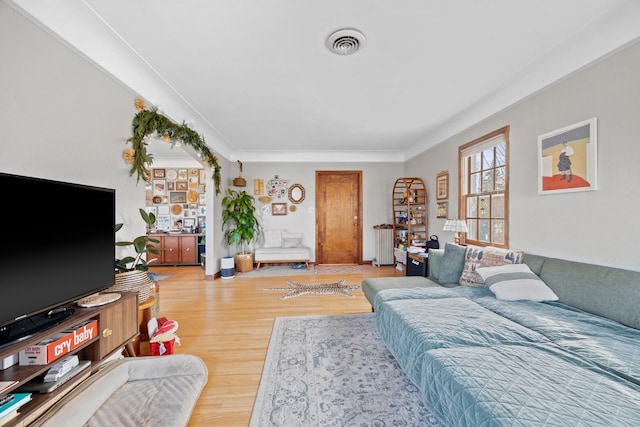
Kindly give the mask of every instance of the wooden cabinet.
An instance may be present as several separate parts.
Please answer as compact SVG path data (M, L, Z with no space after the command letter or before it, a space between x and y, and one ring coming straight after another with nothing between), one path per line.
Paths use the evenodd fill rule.
M394 184L392 196L392 209L394 217L393 224L393 230L394 248L398 248L410 246L426 247L428 225L427 216L427 192L422 178L398 178Z
M137 293L124 292L119 300L106 305L92 308L73 307L75 312L59 324L42 332L33 335L16 343L8 344L0 350L0 357L5 358L58 333L89 320L98 320L98 336L93 338L68 354L78 354L80 360L88 360L92 362L91 367L87 374L97 371L101 361L132 341L139 334ZM52 405L85 379L86 375L78 374L51 393L33 394L32 400L20 409L20 415L6 425L10 426L19 426L26 425L34 421L40 416ZM0 381L10 381L17 380L19 383L8 389L4 393L11 392L23 384L46 372L51 366L61 359L58 359L47 365L32 365L26 366L14 365L0 372Z
M159 245L161 249L161 254L156 256L157 260L149 264L158 265L194 265L198 264L198 238L203 234L155 234L150 236L161 241Z

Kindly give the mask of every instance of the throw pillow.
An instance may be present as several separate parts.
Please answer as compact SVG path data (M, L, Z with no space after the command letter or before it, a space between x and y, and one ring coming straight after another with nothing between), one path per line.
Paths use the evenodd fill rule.
M463 246L448 242L445 245L444 252L439 279L439 284L458 284L465 264L465 260L466 248Z
M282 242L282 248L292 248L301 246L301 238L289 238L283 237Z
M492 247L481 247L470 245L466 247L464 267L458 283L461 285L472 286L479 286L484 285L483 278L476 272L476 268L498 266L508 264L521 264L524 252Z
M513 301L520 300L527 300L539 302L546 301L557 301L558 297L538 276L534 274L526 264L515 264L490 267L477 268L476 272L481 276L485 283L496 296L497 299Z
M264 231L264 241L263 248L275 248L282 247L282 229L268 229Z
M303 233L292 233L288 232L286 229L282 231L282 237L285 238L297 238L301 240L303 236Z

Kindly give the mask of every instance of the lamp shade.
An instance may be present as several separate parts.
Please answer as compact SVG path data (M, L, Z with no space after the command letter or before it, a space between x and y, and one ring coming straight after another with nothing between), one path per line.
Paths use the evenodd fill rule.
M467 229L466 221L457 219L448 219L445 223L444 228L443 226L443 231L464 232L468 232L468 227Z

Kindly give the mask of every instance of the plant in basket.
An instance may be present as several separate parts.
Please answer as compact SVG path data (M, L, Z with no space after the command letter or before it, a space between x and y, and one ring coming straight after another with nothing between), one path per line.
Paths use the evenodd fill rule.
M153 259L146 259L145 254L159 255L161 249L156 245L161 242L157 239L150 237L150 231L156 221L156 216L152 213L148 213L143 209L138 209L142 218L147 225L147 234L136 237L133 241L121 241L115 242L116 246L132 246L136 254L135 256L126 256L121 259L115 258L115 285L110 288L111 291L138 291L138 303L146 301L149 297L152 283L149 279L147 272L149 268L149 263ZM121 222L115 225L116 234L123 226Z
M260 230L260 226L255 214L254 198L245 191L236 191L228 188L226 196L222 200L222 229L224 232L225 241L228 246L235 245L241 245L241 251L235 257L239 272L250 271L253 269L253 254L246 251L246 246L252 242Z

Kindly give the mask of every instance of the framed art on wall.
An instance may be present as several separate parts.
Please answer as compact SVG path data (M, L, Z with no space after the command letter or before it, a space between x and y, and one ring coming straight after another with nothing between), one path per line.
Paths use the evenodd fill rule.
M448 181L449 175L447 171L440 171L436 176L436 200L448 200Z
M186 192L176 191L170 193L170 203L186 203L187 201L187 197Z
M448 202L446 201L443 202L441 201L436 203L436 217L439 218L448 218Z
M272 203L272 207L271 211L272 215L286 215L287 213L287 203Z
M596 119L595 117L538 136L538 195L558 193L597 190L597 142Z

